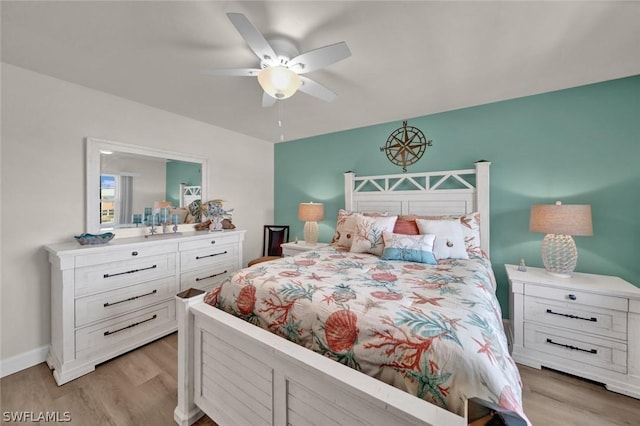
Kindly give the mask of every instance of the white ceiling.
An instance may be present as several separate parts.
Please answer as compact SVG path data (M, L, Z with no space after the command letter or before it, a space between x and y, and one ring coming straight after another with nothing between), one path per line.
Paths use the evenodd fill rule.
M640 2L598 2L442 1L275 1L249 2L227 1L54 1L32 2L1 1L2 22L2 61L268 141L289 140L392 121L640 74ZM257 67L259 62L225 14L229 12L242 12L265 36L284 35L291 37L302 52L345 40L353 56L326 68L306 75L338 93L336 101L326 104L301 92L271 108L261 108L261 90L255 78L213 76L202 73L207 68ZM282 118L282 130L276 123Z

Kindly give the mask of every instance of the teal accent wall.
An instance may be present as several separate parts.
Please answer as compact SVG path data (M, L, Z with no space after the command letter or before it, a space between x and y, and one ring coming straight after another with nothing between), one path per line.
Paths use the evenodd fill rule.
M173 206L179 206L180 198L180 183L184 183L190 186L196 186L201 185L201 164L175 160L167 161L166 168L166 201L170 201Z
M540 247L544 234L528 232L530 205L540 203L591 204L594 232L593 237L575 237L579 253L577 271L619 276L640 287L640 118L640 75L575 88L414 118L408 117L409 125L419 128L433 143L419 162L408 168L408 172L472 168L475 160L491 160L491 257L498 285L498 295L504 316L508 316L508 284L503 263L517 264L521 257L531 266L542 266ZM297 203L312 201L325 203L325 219L319 224L321 241L330 242L335 226L337 210L344 207L343 171L353 171L360 175L400 173L402 169L390 163L380 150L390 133L402 126L400 121L275 144L275 223L291 225L291 236L302 239L303 224L297 220Z

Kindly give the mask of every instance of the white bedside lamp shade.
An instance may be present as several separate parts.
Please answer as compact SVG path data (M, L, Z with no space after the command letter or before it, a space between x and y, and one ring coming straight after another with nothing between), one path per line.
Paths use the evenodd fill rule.
M568 278L575 268L578 255L576 246L572 236L589 236L593 235L590 205L564 205L559 201L552 205L532 205L531 210L529 231L545 233L541 249L543 263L548 273L557 277Z
M316 244L319 232L317 222L323 220L324 216L324 205L321 203L316 203L311 202L307 203L300 203L299 206L298 216L300 221L305 221L304 232L304 238L306 243L312 244Z

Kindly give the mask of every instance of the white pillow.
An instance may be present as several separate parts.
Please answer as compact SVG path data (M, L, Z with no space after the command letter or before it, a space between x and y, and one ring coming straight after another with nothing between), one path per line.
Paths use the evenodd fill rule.
M397 218L397 216L375 217L360 215L356 215L354 236L350 251L355 252L371 253L380 256L384 248L383 231L392 232Z
M415 219L421 234L435 234L434 253L437 259L469 259L464 239L463 232L460 222L456 220L435 220Z
M436 265L437 261L433 251L433 247L435 235L414 235L398 234L385 231L383 232L384 248L381 259L388 260L398 260Z

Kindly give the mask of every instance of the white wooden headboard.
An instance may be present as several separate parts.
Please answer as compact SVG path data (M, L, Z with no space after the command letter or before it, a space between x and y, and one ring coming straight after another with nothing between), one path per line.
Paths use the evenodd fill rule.
M352 172L345 173L345 209L352 211L385 211L392 215L461 215L474 212L480 212L480 229L481 247L489 256L490 238L490 161L478 161L473 169L371 176L357 176Z
M202 195L202 190L201 186L188 186L182 182L180 185L180 207L187 207L190 203L194 201L202 198L201 193Z

